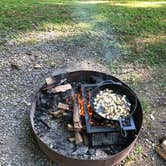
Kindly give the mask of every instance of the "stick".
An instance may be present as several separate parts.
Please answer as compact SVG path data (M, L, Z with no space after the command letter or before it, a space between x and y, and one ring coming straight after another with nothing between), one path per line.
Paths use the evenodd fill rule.
M80 130L80 131L75 131L75 143L78 144L82 143L83 141L82 137L80 133L80 132L82 128L82 125L80 119L79 112L79 108L77 102L76 96L72 90L73 104L73 120L74 128Z
M83 141L82 137L80 133L81 132L75 131L75 143L78 144L82 143Z
M73 103L74 101L73 108L73 120L74 128L79 129L81 130L82 128L82 124L80 120L79 109L79 107L77 103L76 96L77 95L73 95Z

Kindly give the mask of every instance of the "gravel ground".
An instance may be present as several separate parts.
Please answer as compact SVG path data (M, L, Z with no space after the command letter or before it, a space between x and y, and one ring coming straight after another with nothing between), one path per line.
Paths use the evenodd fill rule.
M15 165L45 165L57 165L53 163L42 153L34 139L34 136L30 127L29 116L31 101L33 95L44 82L44 79L53 73L56 74L63 71L82 69L92 69L109 73L109 65L106 64L106 58L101 54L97 53L97 48L92 54L91 46L88 47L84 46L84 47L77 45L77 48L72 48L68 45L64 43L59 44L53 43L40 43L33 45L5 45L7 49L2 51L0 54L0 66L1 70L0 75L0 92L1 90L0 105L1 109L0 114L0 165L4 166ZM164 161L162 161L154 151L154 148L157 144L158 138L166 134L165 121L165 96L164 92L160 93L163 89L163 85L156 83L153 79L152 74L149 74L145 69L133 67L130 63L119 67L119 72L113 75L127 82L130 81L129 76L136 72L142 79L135 87L136 92L138 93L140 97L145 96L150 99L150 105L152 105L152 110L150 110L150 114L154 116L155 120L153 120L152 125L148 127L151 120L150 115L146 116L146 120L138 145L143 148L140 155L136 154L139 159L134 165L142 165L142 163L146 163L146 165L164 165ZM86 51L86 54L82 53ZM157 91L157 93L153 92Z

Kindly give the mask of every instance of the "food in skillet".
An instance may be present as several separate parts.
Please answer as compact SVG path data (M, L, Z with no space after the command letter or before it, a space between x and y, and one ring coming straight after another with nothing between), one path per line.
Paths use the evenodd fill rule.
M94 107L97 113L103 117L109 119L117 120L121 117L125 117L129 115L130 113L130 107L131 105L127 99L125 95L121 95L113 92L113 91L109 89L104 89L106 90L101 90L96 96L94 100Z

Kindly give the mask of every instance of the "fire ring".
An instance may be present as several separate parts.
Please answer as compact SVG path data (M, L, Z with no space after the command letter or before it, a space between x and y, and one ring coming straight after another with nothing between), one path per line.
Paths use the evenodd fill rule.
M104 73L93 71L85 71L76 71L59 74L55 76L40 88L35 97L32 104L32 108L30 114L30 118L32 129L39 145L43 152L52 160L63 166L93 166L91 165L100 166L105 166L116 165L128 155L136 142L141 130L143 119L143 112L140 101L137 96L137 107L129 120L124 118L121 124L112 122L105 121L100 117L99 117L89 110L89 101L83 91L88 94L94 87L96 85L103 81L110 80L121 84L127 88L131 88L115 77ZM83 100L84 115L79 115L76 119L79 117L79 123L81 120L81 125L74 120L75 113L74 108L76 105L80 110L82 106L79 102L79 98L74 98L79 91L83 97L87 100ZM71 135L71 132L78 136L81 135L83 139L74 139L74 143L71 137L70 142L66 140L70 139L67 135ZM126 130L127 136L125 137L121 134L121 129ZM78 149L85 149L80 153L87 153L79 156ZM60 126L67 126L72 128L69 132L66 128ZM97 157L99 151L105 152L105 154L102 158L100 152ZM91 150L95 152L96 157L92 157L94 154L89 152ZM72 121L73 128L67 124ZM87 141L84 141L84 135ZM56 107L61 108L59 111ZM119 146L119 150L115 149ZM64 130L61 132L61 127ZM65 111L63 110L68 110L69 112ZM60 112L60 115L56 115ZM54 110L53 112L49 110ZM69 150L69 152L65 151Z

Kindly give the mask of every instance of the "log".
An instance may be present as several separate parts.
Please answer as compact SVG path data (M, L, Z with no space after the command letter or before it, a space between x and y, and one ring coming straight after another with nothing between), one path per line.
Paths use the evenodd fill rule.
M49 113L54 117L58 117L58 115L63 114L64 110L57 110L59 111L51 112Z
M82 124L80 120L79 110L78 101L77 103L76 95L74 95L73 98L73 103L74 101L73 106L73 120L74 128L79 129L81 130L82 128Z
M71 84L64 84L66 85L62 85L56 86L56 87L51 89L51 91L52 93L65 92L68 90L72 89Z
M55 80L53 77L49 78L46 79L46 85L44 87L42 87L42 89L41 89L42 91L50 90L54 88L55 86L58 86L62 84L67 80L66 78L59 81L59 80ZM51 79L52 78L52 79ZM51 82L52 82L52 83Z
M68 137L68 141L72 143L75 142L75 138L73 137L69 138Z
M87 137L85 133L83 133L83 141L86 146L88 145L88 141Z
M165 152L166 154L166 140L164 140L161 144L161 146Z
M80 132L76 131L75 132L75 144L79 144L83 142L82 136L81 136Z
M77 130L81 130L79 131L75 131L75 144L79 144L83 142L83 139L80 133L80 132L82 129L82 125L80 120L79 109L78 103L77 101L77 97L72 90L73 104L73 122L74 128Z
M157 148L156 146L156 151L165 161L166 159L166 152L163 150L165 149L163 149L159 146Z
M55 83L55 81L53 77L49 77L45 79L45 80L47 84L47 85L51 85L51 84Z

